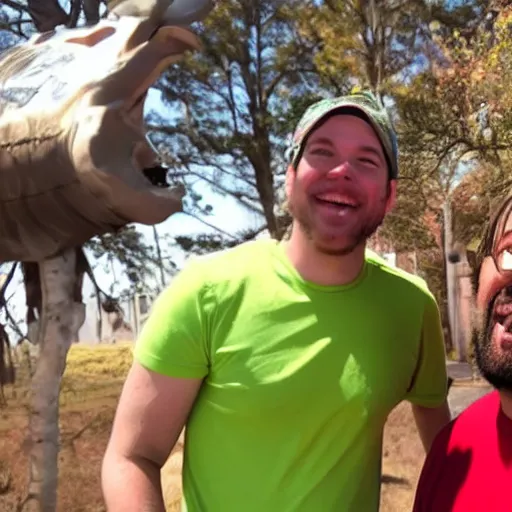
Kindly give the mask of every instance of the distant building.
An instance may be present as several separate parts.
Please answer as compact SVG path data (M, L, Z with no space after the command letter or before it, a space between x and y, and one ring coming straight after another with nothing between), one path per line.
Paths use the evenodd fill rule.
M130 299L119 304L122 313L107 313L101 309L101 325L98 309L98 302L96 297L90 298L86 303L86 319L79 331L78 341L81 343L96 344L101 343L115 343L119 341L135 341L142 327L148 316L155 297L149 293L134 294Z

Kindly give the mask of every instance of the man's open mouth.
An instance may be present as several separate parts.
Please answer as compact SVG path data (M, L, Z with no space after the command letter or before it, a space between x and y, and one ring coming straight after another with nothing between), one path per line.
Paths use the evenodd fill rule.
M321 204L330 205L337 208L347 210L353 210L357 209L359 205L358 201L354 198L346 194L337 193L333 192L328 192L324 193L318 194L315 197L316 201Z
M487 327L490 336L494 339L495 343L502 348L512 349L512 297L503 297L503 290L497 294L490 304L490 311L492 312L489 316L489 323Z
M512 332L512 301L508 302L495 304L494 307L493 319L496 324L500 324L506 332Z

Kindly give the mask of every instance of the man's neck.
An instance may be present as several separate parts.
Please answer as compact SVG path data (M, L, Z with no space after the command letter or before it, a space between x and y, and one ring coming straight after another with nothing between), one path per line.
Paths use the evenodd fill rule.
M302 233L292 232L290 239L284 243L285 250L286 254L291 262L303 279L319 285L328 286L337 286L349 284L355 280L359 275L363 268L365 255L365 244L356 247L351 253L339 256L327 254L319 251L313 245Z
M502 411L508 418L512 420L512 392L508 391L499 391Z

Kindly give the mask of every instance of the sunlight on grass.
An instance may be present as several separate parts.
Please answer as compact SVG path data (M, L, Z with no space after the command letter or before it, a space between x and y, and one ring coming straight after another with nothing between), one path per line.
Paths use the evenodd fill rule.
M68 354L66 368L61 383L60 406L76 405L84 401L115 398L119 396L123 384L133 360L133 343L123 343L114 345L72 345ZM28 364L23 360L18 366L17 381L15 385L16 401L19 406L28 405L30 394L30 384ZM32 361L32 368L35 368L35 361ZM5 388L10 390L10 385Z
M100 345L96 346L73 345L68 354L66 370L64 376L73 379L78 379L94 377L96 379L104 377L113 379L118 378L124 379L129 369L132 362L132 356L133 344Z
M133 360L133 344L117 344L115 345L100 345L92 346L76 345L72 346L68 355L66 368L61 385L60 404L64 405L98 398L118 395Z

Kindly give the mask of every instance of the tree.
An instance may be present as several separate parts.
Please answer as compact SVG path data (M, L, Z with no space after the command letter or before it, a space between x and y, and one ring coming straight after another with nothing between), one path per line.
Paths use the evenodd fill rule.
M442 226L445 234L440 240L438 249L443 256L440 261L447 261L451 242L469 241L467 237L476 237L481 221L467 228L464 223L488 212L495 198L510 185L510 116L508 108L510 95L506 89L510 74L507 64L510 60L509 26L507 10L496 16L491 6L492 15L483 10L479 23L463 30L455 29L450 33L436 30L432 37L437 52L426 69L419 73L408 84L394 88L394 98L397 115L401 155L401 168L404 179L399 188L399 197L409 196L410 201L401 201L388 219L387 227L389 235L398 237L404 232L401 219L416 219L428 213L435 218L438 227ZM453 265L445 264L439 267L445 273L449 291L453 283ZM448 293L448 304L452 312L456 306ZM479 193L481 179L485 179L485 191ZM438 297L445 296L442 288L435 292ZM455 227L458 238L454 238L450 231ZM478 170L478 179L468 179ZM413 240L403 242L414 244Z
M24 1L14 0L4 0L1 7L0 16L1 21L0 30L12 33L17 38L25 39L35 31L40 32L52 31L55 26L64 25L70 28L76 27L82 17L84 25L93 25L99 21L103 5L107 4L107 0L69 0L64 4L58 0L28 0Z
M509 65L512 54L508 32L509 8L499 16L492 32L488 30L488 24L484 23L464 36L456 29L452 35L436 41L443 57L431 61L431 66L413 79L409 85L395 88L394 95L399 129L403 176L401 197L408 196L412 205L417 204L416 214L427 211L438 212L467 173L480 169L480 177L485 176L487 190L480 194L477 185L473 194L480 200L489 202L489 195L496 196L510 185L510 168L512 141L510 130L512 120L509 107L512 99L508 85L512 85L512 72ZM468 198L459 192L460 200L454 202L453 209L468 207L460 201ZM408 217L410 213L405 213L399 204L397 211L398 217Z
M299 114L295 98L302 98L301 108L316 98L313 92L316 83L307 45L297 46L294 39L296 34L291 14L296 2L241 0L227 0L222 2L205 22L201 34L204 51L189 57L170 70L160 84L161 98L170 113L181 112L179 116L167 117L154 113L151 118L152 139L162 152L171 155L166 159L175 179L184 179L192 194L198 184L207 184L215 192L235 198L242 207L261 216L261 228L252 233L237 234L237 240L247 239L266 228L273 237L280 238L284 233L287 218L279 207L282 196L282 185L286 163L282 157L285 147L283 133L294 124L290 119ZM203 206L201 213L207 214L212 210ZM222 245L227 239L215 236ZM201 195L196 192L196 199L201 200Z
M323 83L339 95L354 85L371 89L378 97L392 96L394 86L405 82L428 63L429 55L433 50L429 24L436 21L441 28L467 27L470 20L478 19L480 0L468 2L463 6L453 8L441 2L432 3L421 0L386 0L382 1L368 0L324 0L319 4L315 1L307 2L297 13L299 29L306 39L314 43L314 63Z

